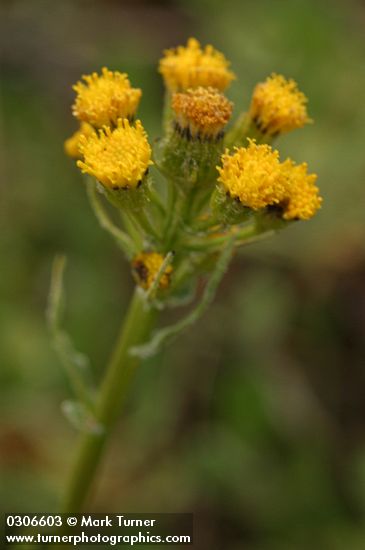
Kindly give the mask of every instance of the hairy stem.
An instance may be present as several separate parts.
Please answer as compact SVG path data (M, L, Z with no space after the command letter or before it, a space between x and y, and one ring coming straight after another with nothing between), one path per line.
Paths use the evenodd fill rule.
M104 429L99 433L86 433L82 436L69 482L62 511L66 513L77 513L83 509L88 496L105 446L129 389L133 374L140 361L137 357L130 355L129 351L133 347L144 342L149 335L156 320L157 310L151 307L146 300L143 291L136 289L109 363L106 374L101 386L95 412L96 419Z
M134 243L128 234L124 232L113 223L108 216L99 199L97 190L95 184L95 182L90 179L87 183L87 191L90 202L100 226L114 237L118 244L130 259L135 254Z

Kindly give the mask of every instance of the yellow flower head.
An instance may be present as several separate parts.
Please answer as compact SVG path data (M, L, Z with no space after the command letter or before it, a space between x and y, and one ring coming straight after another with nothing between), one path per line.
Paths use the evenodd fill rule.
M82 158L82 155L79 149L79 141L81 136L83 135L87 137L95 133L94 128L89 124L85 122L82 122L79 129L69 138L64 142L64 148L65 152L69 157L73 158L78 159Z
M95 72L90 75L83 76L84 82L79 81L73 88L77 94L73 109L74 116L80 120L87 122L98 128L105 126L109 126L116 125L119 118L133 118L136 112L142 93L140 89L132 88L129 79L125 73L113 72L104 67L100 76Z
M199 42L195 38L190 38L185 46L179 46L176 48L165 50L164 57L160 60L159 71L162 75L168 89L172 91L184 90L201 86L206 87L211 86L220 90L226 89L235 77L234 73L228 69L229 64L224 55L209 45L202 49Z
M150 164L152 164L151 157L151 149L141 122L137 120L135 126L131 125L127 119L119 119L117 128L113 130L107 127L88 137L81 136L79 142L79 148L84 157L84 161L77 161L77 165L83 172L92 175L103 185L108 188L136 188L140 183Z
M132 264L133 273L137 284L146 290L148 290L151 286L164 261L164 257L160 254L155 252L143 252L134 257ZM159 289L167 289L170 283L171 274L173 269L171 265L168 265L159 282Z
M250 109L250 115L252 119L263 133L273 135L284 133L303 126L307 123L312 121L308 117L306 108L307 98L302 92L298 90L295 80L287 80L281 75L272 74L265 82L257 84L253 94Z
M257 145L253 140L249 140L249 144L247 148L235 148L235 152L231 155L227 151L222 156L222 166L218 166L219 176L218 180L224 187L228 195L238 201L244 206L256 210L263 208L269 205L279 204L284 198L286 189L284 184L280 166L278 151L273 150L269 145Z
M189 89L184 93L174 93L172 99L172 107L175 112L177 125L180 130L185 130L188 136L204 136L210 138L224 135L222 131L229 120L232 113L233 104L222 94L214 88L208 87L207 88L199 87L195 89Z
M287 220L307 220L313 217L319 208L321 207L322 199L319 195L319 190L315 183L317 178L317 174L307 174L307 163L297 165L288 158L281 166L282 172L285 179L285 184L287 188L286 196L283 202L283 218Z

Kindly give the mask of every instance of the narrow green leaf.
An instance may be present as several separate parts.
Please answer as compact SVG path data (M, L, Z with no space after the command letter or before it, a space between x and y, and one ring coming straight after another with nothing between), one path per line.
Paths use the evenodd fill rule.
M62 312L64 305L64 299L63 276L66 263L66 259L64 255L60 255L55 258L52 268L51 282L46 315L50 331L53 346L57 354L69 380L74 393L77 397L89 410L93 410L94 404L93 396L94 392L91 380L91 373L89 360L87 356L76 350L70 337L60 326L62 319Z
M90 203L97 219L101 227L112 235L127 257L130 258L136 253L132 239L123 231L114 224L103 207L100 200L99 201L98 193L95 182L88 177L87 184L87 191Z

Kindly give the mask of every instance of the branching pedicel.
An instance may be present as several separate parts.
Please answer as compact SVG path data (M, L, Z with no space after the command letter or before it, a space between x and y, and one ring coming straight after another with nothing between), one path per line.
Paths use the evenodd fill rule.
M78 390L79 401L67 409L84 433L66 498L65 511L76 512L84 505L105 441L118 415L134 370L142 358L157 352L162 346L198 319L212 301L217 287L229 264L234 249L273 234L297 221L310 219L322 205L314 174L307 174L307 164L296 165L290 158L282 162L270 143L281 134L299 128L309 122L304 94L299 91L295 82L274 74L255 88L249 109L227 128L232 112L232 103L222 94L235 77L225 57L211 46L201 47L198 41L191 38L186 45L166 51L158 66L166 87L164 118L165 136L158 141L153 153L142 123L135 118L142 91L132 87L126 74L102 69L101 75L94 73L75 85L76 97L72 112L80 122L80 128L65 144L66 154L77 159L77 165L86 176L86 183L91 204L102 227L111 233L129 261L136 284L136 290L100 389L92 390L85 381L83 389L78 365L68 339L68 353L61 349L60 329L52 322L52 334L69 372L72 361L78 374L72 379ZM157 313L166 306L174 306L193 297L196 283L201 276L207 279L203 296L188 315L173 325L157 329ZM50 319L58 319L61 274L56 266L50 305ZM120 227L109 218L103 200L109 201L120 213ZM165 189L160 190L154 185L153 172L157 168L165 177Z

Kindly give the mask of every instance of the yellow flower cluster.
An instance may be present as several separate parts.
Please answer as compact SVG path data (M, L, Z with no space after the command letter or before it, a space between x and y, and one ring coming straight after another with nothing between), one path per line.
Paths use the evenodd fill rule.
M256 210L262 209L268 206L279 206L282 210L283 219L290 220L298 219L307 220L314 216L321 205L322 200L319 194L319 190L315 184L317 178L316 174L307 174L307 164L296 165L289 159L280 164L278 151L272 150L269 145L258 145L253 141L249 139L249 146L245 148L235 148L235 152L231 156L227 151L222 157L222 166L217 167L219 174L218 180L223 186L229 196L239 201L243 206Z
M272 150L270 146L266 145L257 145L253 140L249 140L249 146L246 148L235 148L235 153L231 156L227 150L222 156L222 166L217 167L219 174L218 181L222 183L229 196L238 200L245 206L257 210L265 207L269 205L279 204L283 199L285 195L285 187L280 176L281 172L278 152Z
M229 120L232 113L233 105L225 96L215 89L211 87L205 88L199 87L195 89L189 89L184 93L174 93L172 99L172 107L175 112L177 125L182 129L188 129L188 133L193 137L198 136L215 137L219 135Z
M282 165L283 176L286 178L287 194L287 203L284 209L283 218L287 220L294 220L296 219L307 220L313 217L321 206L322 199L319 195L319 190L315 183L317 179L317 174L307 174L307 164L303 163L299 165L295 165L295 163L288 158Z
M144 252L136 255L132 262L132 268L134 276L138 285L147 290L150 288L163 263L164 259L162 255L156 252ZM173 269L171 265L168 265L159 282L159 289L167 289L170 283L171 274Z
M136 121L135 126L131 125L127 119L119 119L117 128L113 129L107 127L88 137L81 136L79 142L79 148L84 157L84 161L78 160L77 165L82 171L95 177L100 183L109 188L115 189L124 188L137 188L152 161L151 160L151 149L145 132L140 121Z
M80 137L83 136L87 137L95 134L94 128L89 124L85 122L82 122L79 129L69 138L64 142L64 148L66 153L69 157L77 159L82 158L82 155L79 149L79 145Z
M179 46L176 48L165 50L164 57L160 60L159 71L162 75L164 79L166 87L171 91L185 90L189 88L194 88L200 86L206 87L211 86L220 90L226 89L235 77L234 73L228 69L229 63L223 54L209 45L202 49L199 42L195 38L190 38L185 46Z
M96 73L86 76L73 87L77 94L73 107L73 113L81 122L79 130L65 142L65 150L68 155L78 159L77 164L82 171L93 176L108 189L133 189L140 185L151 162L151 149L145 132L140 121L133 121L141 96L141 90L132 88L126 73L113 72L104 67L100 75ZM196 39L190 38L186 45L166 50L158 68L171 94L171 105L177 129L183 136L206 142L220 138L232 114L233 104L221 93L235 77L225 56L210 45L203 48ZM279 153L266 144L258 144L250 139L248 146L237 148L231 153L227 151L222 156L218 180L227 194L245 207L258 211L270 206L278 206L284 220L310 219L320 207L322 199L315 184L316 175L307 173L307 164L296 165L289 159L280 163ZM294 80L286 80L282 75L272 74L266 81L258 84L254 91L249 111L250 119L261 133L272 136L298 128L309 122L306 106L307 100ZM202 150L209 152L203 158L200 145L186 146L188 153L177 151L177 155L171 153L168 139L175 154L176 136L168 135L165 147L166 164L171 171L177 166L180 171L195 163L205 178L209 177L216 162L213 158L215 150L220 151L212 146L212 155L207 143ZM150 253L143 265L151 274L159 256ZM197 159L191 156L199 149Z
M311 121L308 117L306 107L307 99L305 95L299 90L295 81L291 79L287 80L281 75L272 74L265 82L257 84L253 94L249 113L251 118L262 132L269 135L275 135L284 133L303 126L307 123Z
M77 95L73 108L73 114L78 119L89 123L97 128L108 126L117 125L118 118L133 118L137 110L142 93L140 89L132 88L128 76L124 73L110 71L104 66L101 76L94 72L90 75L83 76L84 83L80 81L72 87L76 91Z

